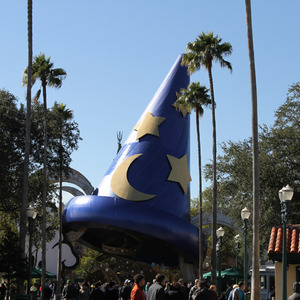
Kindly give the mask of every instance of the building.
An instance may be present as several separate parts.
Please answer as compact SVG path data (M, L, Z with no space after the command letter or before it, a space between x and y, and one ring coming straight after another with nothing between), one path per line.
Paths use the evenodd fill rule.
M287 296L291 295L293 292L292 288L295 281L300 281L300 225L287 225ZM282 226L274 226L272 229L270 238L269 245L268 253L269 259L275 262L275 295L282 295L282 247L283 231Z

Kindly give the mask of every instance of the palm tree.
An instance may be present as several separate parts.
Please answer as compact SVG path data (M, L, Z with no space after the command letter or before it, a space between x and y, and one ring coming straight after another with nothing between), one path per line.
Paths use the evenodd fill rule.
M186 53L183 57L183 64L187 65L189 73L192 74L202 66L208 71L212 106L212 120L213 142L213 187L212 220L212 229L211 233L212 237L211 272L212 283L216 283L216 247L217 213L217 190L216 167L216 131L215 108L214 90L213 86L212 67L213 61L218 62L221 67L225 67L232 71L232 67L230 63L224 59L224 56L229 56L232 52L232 48L231 44L226 42L222 43L222 39L217 36L219 35L214 36L212 32L206 33L202 32L194 42L188 43Z
M27 205L28 199L28 181L29 165L30 143L31 121L31 85L32 63L32 8L32 0L28 0L27 3L28 40L28 64L27 68L28 72L27 81L27 97L26 120L26 133L25 142L24 165L23 184L22 199L22 203L20 217L20 238L19 242L21 253L21 259L25 259L25 243L27 227L26 224L27 219L26 212ZM24 286L24 282L22 279L18 279L17 289L19 294L23 293Z
M53 64L50 60L52 57L46 58L44 54L39 55L34 57L34 60L32 66L32 86L38 78L41 82L43 95L44 117L44 144L43 167L43 209L42 232L42 274L41 278L42 294L42 300L44 297L43 292L43 288L46 282L46 211L47 189L48 176L47 173L47 98L46 89L47 85L50 87L60 88L62 84L62 80L66 78L66 72L61 68L53 69ZM23 82L27 82L28 78L28 71L29 70L25 69L23 78Z
M258 157L259 159L258 136L257 102L256 76L255 69L254 51L253 42L252 25L251 10L251 0L245 0L246 14L247 33L248 43L249 65L250 69L251 91L252 119L252 143L253 161L252 165L253 169L253 234L252 262L252 274L251 295L251 299L260 299L260 270L259 272L260 267L259 263L260 245L259 231L260 219L259 212L260 208L259 191L259 164Z
M203 253L202 249L203 241L202 229L203 225L202 210L202 182L201 159L201 152L200 133L199 118L203 116L204 111L203 106L207 106L211 104L211 100L208 94L208 89L204 86L200 86L200 82L196 82L189 84L188 89L181 89L180 94L177 94L177 98L176 105L179 109L182 107L189 110L189 111L194 110L196 113L196 125L197 133L198 155L199 181L199 279L202 279L203 273Z

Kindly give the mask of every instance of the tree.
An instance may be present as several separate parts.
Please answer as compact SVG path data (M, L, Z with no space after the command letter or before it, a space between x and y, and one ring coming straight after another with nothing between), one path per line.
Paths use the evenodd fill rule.
M182 107L189 110L194 110L196 114L196 126L197 134L198 156L199 182L199 279L202 279L203 271L203 252L202 248L203 244L202 227L202 183L201 160L201 146L200 133L199 118L203 116L204 111L203 106L207 106L211 104L211 101L208 92L207 88L204 86L200 86L200 82L190 83L187 89L181 89L180 94L177 94L177 98L176 105L180 109Z
M58 253L57 276L58 281L57 284L60 288L61 284L61 273L62 251L62 182L63 174L68 175L69 171L70 156L72 151L78 148L78 141L80 138L77 123L73 121L73 114L71 110L66 108L66 105L55 102L51 113L53 125L51 128L54 128L54 135L56 138L57 142L53 143L52 152L56 154L54 157L53 165L54 167L52 171L53 175L55 176L59 175L59 208L58 212L59 218L59 232ZM60 299L60 289L56 289L56 295L57 299Z
M96 251L91 249L86 248L80 260L80 265L74 270L74 274L75 274L80 278L86 279L87 281L90 277L91 279L91 274L95 268L95 265L100 254Z
M0 213L0 220L1 218L0 225L0 272L5 274L8 280L8 294L10 290L10 281L14 272L20 276L20 278L22 273L23 275L23 270L25 266L25 258L22 258L20 254L21 250L19 246L19 236L16 225L5 213Z
M260 172L259 178L261 187L260 196L261 201L260 206L260 252L265 248L264 255L268 248L271 227L281 223L280 212L280 205L278 195L278 191L287 184L293 185L295 192L291 204L289 221L292 223L298 223L300 215L300 182L299 184L300 173L300 83L296 83L290 87L287 101L276 110L274 124L270 127L262 126L259 135L259 144L260 154L259 158ZM218 193L219 195L218 208L235 222L238 228L242 228L242 221L240 215L241 210L246 206L251 210L253 206L253 188L252 165L253 158L252 145L252 137L241 141L228 141L221 146L223 154L218 156L217 170L218 174ZM212 164L207 164L204 169L206 179L212 179ZM203 199L211 200L211 189L209 188L204 191ZM250 232L249 238L253 232L249 227Z
M32 60L32 0L28 0L27 5L28 39L28 64L27 68L28 72L27 85L27 91L26 126L25 144L24 165L23 182L22 203L20 217L20 239L19 241L21 257L24 259L25 255L25 250L26 224L26 211L28 200L28 183L30 144L31 117L31 82ZM18 282L18 286L17 288L19 293L23 292L24 285L22 278Z
M216 247L217 203L217 185L216 162L217 151L216 140L216 131L215 108L214 90L213 86L212 67L213 61L218 62L221 67L225 67L232 71L231 63L227 61L224 58L232 53L232 48L231 44L226 42L222 43L222 39L217 36L219 35L214 36L212 32L206 33L202 32L194 42L188 43L186 53L183 57L183 63L188 66L189 73L192 74L203 66L208 72L210 87L212 111L213 151L213 204L212 213L213 217L212 236L212 245L211 266L212 282L216 283Z
M18 108L16 97L10 93L4 90L0 90L0 196L3 200L0 209L0 228L7 228L7 220L15 220L19 219L21 213L24 166L25 137L25 128L26 112L23 104ZM73 119L69 119L70 111L65 105L55 103L54 107L48 110L48 152L47 169L58 177L60 165L61 157L63 158L63 171L66 175L71 159L71 153L78 148L78 142L80 139L78 125ZM41 169L43 162L43 144L44 140L43 131L44 116L43 105L38 102L33 104L31 112L32 118L30 143L30 147L28 187L28 199L34 199L35 204L38 214L35 223L33 238L35 247L41 249L43 214L43 173ZM54 184L48 181L47 188L46 241L52 240L58 228L58 216L57 209L54 203L56 196ZM8 249L1 251L0 257L11 250L16 262L21 256L21 252L16 253L16 251L6 243L2 246ZM16 233L18 228L16 222L11 223ZM21 279L22 272L19 272ZM13 241L13 237L9 240ZM3 261L8 260L4 258Z
M22 195L22 178L24 170L23 169L24 140L25 130L24 124L25 118L25 111L22 105L19 109L17 106L17 100L15 96L7 91L3 90L0 90L0 169L0 196L2 200L0 210L9 214L13 213L16 218L20 210L20 206Z
M254 59L253 36L252 29L251 6L251 0L245 0L246 12L247 34L248 42L249 64L250 70L251 92L252 120L252 141L253 161L253 165L252 169L253 173L253 237L252 260L252 274L251 295L251 299L260 299L260 265L259 261L260 253L259 249L260 243L259 222L260 224L259 205L260 207L259 192L259 164L258 133L257 108L257 95L256 84L255 63ZM247 283L244 284L247 286Z
M53 64L50 60L52 57L46 58L44 53L34 57L34 60L32 66L32 84L34 84L38 78L41 82L42 90L43 94L44 116L44 149L43 172L44 176L43 195L43 235L42 258L42 274L41 283L42 287L44 287L46 279L46 210L47 188L48 175L47 174L47 113L47 99L46 88L47 86L51 87L60 88L62 84L62 80L66 78L66 72L61 68L53 68ZM28 80L28 69L26 68L24 72L23 81L25 84ZM42 289L42 299L43 297L43 288Z

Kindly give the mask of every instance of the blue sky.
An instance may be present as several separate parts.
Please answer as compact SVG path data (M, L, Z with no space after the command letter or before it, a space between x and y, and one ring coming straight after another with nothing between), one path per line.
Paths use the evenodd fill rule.
M73 111L75 120L79 123L82 139L79 149L72 155L73 161L71 166L86 176L94 187L98 185L115 156L117 149L116 132L122 131L124 142L178 56L185 51L186 44L194 40L202 32L212 31L220 36L223 40L232 44L233 52L228 59L232 64L233 72L213 66L215 92L218 144L229 139L236 141L251 136L251 109L249 67L246 28L245 5L244 1L190 0L153 0L149 1L133 0L112 0L108 1L96 0L81 1L75 0L33 0L33 47L34 55L41 53L51 57L55 67L65 68L68 75L60 90L48 89L48 107L52 106L54 101L63 102ZM300 59L300 20L299 16L300 6L299 0L282 1L276 0L252 1L252 14L257 83L259 124L273 124L274 112L285 100L289 84L299 81ZM21 75L27 64L27 1L11 0L0 3L0 30L1 34L0 61L0 87L5 89L16 95L21 103L25 103L26 89L21 86ZM202 147L202 164L210 162L212 154L211 110L206 110L201 121ZM197 197L198 191L196 140L193 112L191 119L191 197ZM209 87L207 72L203 69L192 76L191 81L197 81ZM40 87L37 83L33 89L33 93ZM208 186L209 182L204 182L204 187Z

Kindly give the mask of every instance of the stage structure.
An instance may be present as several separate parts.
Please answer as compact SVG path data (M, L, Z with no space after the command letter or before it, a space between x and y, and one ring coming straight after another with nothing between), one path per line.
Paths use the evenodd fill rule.
M190 115L188 111L180 110L175 108L176 94L183 88L188 88L189 78L186 67L181 65L182 56L179 56L170 71L138 121L98 186L91 195L84 195L75 197L68 202L63 212L63 231L70 240L76 240L85 245L104 252L130 258L137 261L162 264L169 266L180 266L184 276L188 279L194 278L194 270L198 263L198 228L190 223L189 207L190 197L189 185L191 178L189 170L190 152ZM202 250L206 255L206 242L205 237Z

